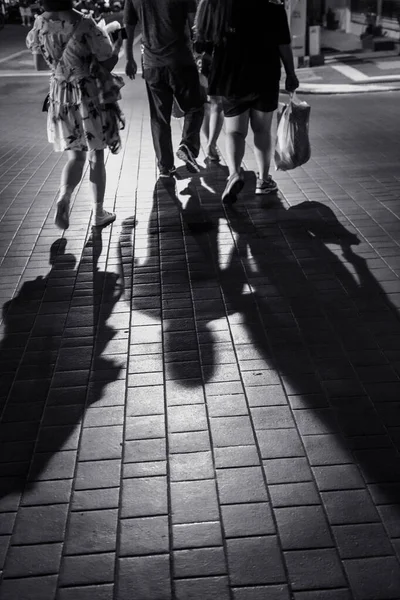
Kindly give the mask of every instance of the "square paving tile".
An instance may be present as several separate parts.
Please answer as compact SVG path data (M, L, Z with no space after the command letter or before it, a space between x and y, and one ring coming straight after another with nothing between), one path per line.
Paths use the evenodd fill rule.
M147 517L159 515L164 515L168 513L167 492L167 484L166 477L140 477L142 478L124 479L122 485L122 502L121 515L123 518L132 517Z
M61 504L56 506L46 505L38 507L22 507L18 512L13 533L12 540L12 544L34 544L58 542L62 542L64 539L68 508L68 505Z
M326 548L334 545L326 519L321 506L296 506L298 507L280 508L276 508L274 512L276 517L278 530L282 545L283 550L308 549L315 548Z
M202 600L206 598L209 600L230 600L229 586L227 577L221 576L223 577L207 577L184 579L178 579L175 583L175 590L176 600L186 600L189 598L192 600Z
M237 504L221 506L225 534L227 538L245 537L267 535L276 533L271 509L268 503L264 502L257 503Z
M219 519L219 513L215 480L201 480L203 481L180 482L171 483L172 521L174 524L183 523L191 523L198 522L215 521Z
M317 550L302 550L285 552L284 554L286 563L289 573L290 580L294 590L314 590L345 587L346 583L341 563L334 549L319 549Z
M61 586L88 586L87 593L91 592L95 593L93 586L97 584L112 583L114 579L115 557L115 553L99 553L101 554L70 556L64 556L62 564L59 582ZM63 594L65 591L62 587L59 594ZM103 591L98 590L101 599ZM79 599L79 590L77 596Z
M65 544L65 554L89 554L95 552L113 552L116 547L117 517L118 511L114 509L106 509L104 510L95 510L76 512L71 513L70 521Z
M254 438L249 418L246 416L241 416L237 417L229 417L211 418L211 429L213 442L216 447L249 445L254 443Z
M179 481L203 479L211 479L214 475L214 470L211 452L191 452L193 453L176 454L172 454L170 458L170 463L171 481Z
M30 576L35 576L57 574L60 566L62 549L62 544L52 543L54 544L39 544L23 546L12 546L9 550L4 570L4 576L7 578L14 578Z
M120 525L121 529L120 552L120 556L130 556L152 554L161 554L169 551L169 543L168 520L167 515L147 518L122 519Z
M218 469L217 473L218 491L221 504L234 504L244 502L250 502L267 501L268 498L263 478L261 467L242 467L240 468Z
M133 588L138 597L144 600L172 600L169 566L169 557L166 555L154 555L152 556L147 556L123 558L119 559L119 571L117 600L126 600L131 597Z
M2 583L0 594L0 600L53 600L56 592L58 575L47 575L49 576L27 577L15 579L5 579Z
M246 585L263 584L285 582L285 576L281 553L275 536L262 536L227 540L229 572L231 576L232 585Z
M181 524L173 525L173 543L174 549L179 549L195 547L205 547L222 546L222 538L221 525L219 521L213 522Z
M355 596L367 600L381 600L391 596L394 598L399 596L400 590L400 568L397 560L393 557L368 558L351 560L344 561L344 567L350 582L350 586ZM390 583L388 587L388 580Z
M222 547L216 547L214 548L203 548L179 550L174 552L174 571L176 577L196 577L205 576L224 575L227 571L225 556L224 551Z

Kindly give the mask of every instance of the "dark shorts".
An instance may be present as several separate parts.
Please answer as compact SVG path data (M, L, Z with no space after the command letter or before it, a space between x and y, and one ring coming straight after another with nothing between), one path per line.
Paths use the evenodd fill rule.
M241 97L230 97L222 99L223 108L225 117L234 117L240 115L248 110L253 109L262 112L272 112L277 109L279 98L279 82L276 87L270 91L259 94L253 94Z

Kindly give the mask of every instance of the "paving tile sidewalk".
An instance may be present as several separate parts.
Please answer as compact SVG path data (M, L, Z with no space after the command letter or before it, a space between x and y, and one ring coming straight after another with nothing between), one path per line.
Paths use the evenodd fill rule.
M143 81L130 82L123 91L127 120L122 153L108 158L107 206L118 211L117 223L97 233L90 228L89 183L85 178L74 199L70 229L62 236L53 227L53 208L63 158L52 153L46 142L40 105L43 83L38 79L27 100L26 85L21 79L0 101L2 144L0 158L0 292L2 301L0 463L0 600L294 600L393 600L400 597L399 437L400 347L400 255L400 147L397 134L398 96L381 95L379 115L373 97L356 98L315 98L312 108L313 157L307 165L293 172L276 174L281 191L273 202L254 197L254 157L249 145L245 151L246 185L235 210L225 211L219 200L226 174L224 163L193 177L180 165L176 187L157 181ZM173 121L174 142L179 140L180 122Z

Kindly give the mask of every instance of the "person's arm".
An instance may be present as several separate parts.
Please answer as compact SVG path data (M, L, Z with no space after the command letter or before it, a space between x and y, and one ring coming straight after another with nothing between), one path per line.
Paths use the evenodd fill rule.
M125 74L131 79L135 79L137 71L137 64L134 58L133 52L133 48L135 29L138 22L138 17L133 5L132 0L125 0L124 11L124 25L127 33L127 37L125 45L126 63Z
M291 93L295 91L299 86L299 82L295 72L294 62L292 49L291 44L284 44L279 46L279 52L286 74L286 80L285 87L287 92Z
M43 56L42 51L42 43L40 37L40 32L42 20L39 16L35 22L33 27L28 33L26 37L26 45L28 49L32 52L33 56L33 60L34 68L38 71L42 71L49 70L49 67Z
M286 80L285 89L290 93L295 91L299 86L299 82L296 75L295 70L292 47L291 44L291 35L285 8L282 6L278 7L279 13L277 13L278 39L278 44L279 54L285 70L286 76Z
M279 52L286 74L295 74L295 70L293 54L291 44L283 44L279 46Z

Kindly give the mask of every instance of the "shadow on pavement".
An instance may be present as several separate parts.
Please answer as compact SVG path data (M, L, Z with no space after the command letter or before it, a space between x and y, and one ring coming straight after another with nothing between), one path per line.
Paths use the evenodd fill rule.
M324 466L338 466L341 483L327 483L326 491L362 488L364 484L357 473L351 471L353 462L359 465L376 503L398 502L400 495L400 437L398 403L400 392L399 374L390 366L391 356L395 361L400 330L398 314L363 257L363 248L357 253L352 248L360 243L357 236L346 229L327 206L316 202L305 202L287 209L278 196L268 198L266 204L255 206L253 194L244 194L240 202L225 213L215 193L226 177L223 168L216 174L203 174L191 180L178 196L174 186L158 182L155 189L149 227L150 259L136 271L142 284L154 282L154 269L159 268L158 309L148 305L145 298L134 298L134 307L163 322L168 379L178 380L183 387L197 387L213 380L218 362L217 349L222 347L213 329L213 322L228 317L241 369L246 369L245 360L249 360L246 389L258 419L252 423L265 444L261 450L265 458L304 457L303 442L311 464L322 478ZM220 239L222 223L228 224L236 241ZM282 393L282 385L296 419L284 408L288 401ZM274 417L268 407L281 407ZM268 441L268 429L277 432ZM188 197L184 207L180 198Z
M204 305L205 315L194 314L192 295L194 288L201 288L205 281L215 278L217 274L217 266L214 261L217 248L218 220L212 220L199 204L195 188L191 181L182 191L182 195L187 201L184 208L175 188L175 180L167 180L159 179L154 189L152 208L148 225L148 256L143 265L134 259L131 239L134 222L133 217L125 220L122 225L120 240L120 256L124 273L125 288L130 290L130 275L133 265L132 308L163 324L164 345L163 349L167 367L166 372L167 379L178 381L185 387L197 387L211 378L214 371L213 348L213 335L207 324L210 311L208 306ZM209 357L206 364L201 367L198 351L196 322L199 326L199 319L201 328L200 335L203 343L207 345ZM192 233L193 237L183 236L182 227L184 231ZM127 260L127 256L131 257L131 266ZM208 232L208 236L204 237L204 232ZM188 272L188 263L192 266ZM151 298L147 297L151 291Z
M0 427L0 506L2 510L17 510L22 492L24 492L23 501L33 493L39 482L73 478L81 424L87 408L102 398L105 387L118 379L121 367L103 353L116 332L106 323L123 290L117 284L118 276L99 270L98 263L102 248L101 230L94 231L84 249L82 258L75 271L76 259L74 255L66 253L67 240L63 237L52 244L50 252L51 269L47 276L25 282L16 297L5 304L3 310L4 335L0 348L2 413Z
M266 210L253 211L253 219L240 209L229 211L229 223L236 236L237 251L233 250L229 265L222 273L222 291L231 313L240 313L253 346L247 357L266 360L279 374L276 384L282 382L295 416L296 422L312 466L341 465L356 462L360 467L375 499L382 498L378 488L384 487L385 501L398 501L400 494L400 474L398 416L399 378L389 361L392 344L400 332L400 323L396 308L392 305L362 256L352 250L360 241L344 228L329 208L317 202L305 202L288 209L278 200ZM290 419L282 422L281 441L288 457L302 456L297 434L288 430L296 424ZM258 422L259 430L271 428L267 415ZM349 484L343 473L342 489ZM254 293L248 294L243 290L250 285ZM277 404L276 399L271 398L271 405ZM273 446L267 451L273 454Z

